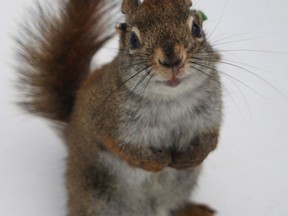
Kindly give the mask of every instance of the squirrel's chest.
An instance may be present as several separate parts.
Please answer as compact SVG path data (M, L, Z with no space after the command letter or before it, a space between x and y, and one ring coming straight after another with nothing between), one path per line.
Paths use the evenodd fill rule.
M175 146L181 147L187 145L196 134L199 129L203 127L203 117L195 112L192 101L184 101L180 104L173 103L157 104L149 104L143 105L137 109L127 111L123 117L119 129L119 136L122 143L128 143L138 145L143 145L159 147L164 146L168 147Z

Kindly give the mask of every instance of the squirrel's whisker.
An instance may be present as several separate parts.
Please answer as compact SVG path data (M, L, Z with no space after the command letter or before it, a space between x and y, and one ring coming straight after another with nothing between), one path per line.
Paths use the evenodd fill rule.
M208 59L208 61L213 61L218 62L222 64L237 68L248 73L254 77L258 79L268 86L268 87L272 89L283 97L286 98L288 97L285 95L277 88L268 81L259 75L255 73L255 72L244 67L246 65L242 66L238 65L237 64L232 62L228 62L228 60L224 61L222 60L212 59ZM203 64L203 61L207 61L207 59L197 58L199 57L192 57L193 59L201 61ZM241 64L240 62L239 64ZM249 66L248 64L247 66Z
M151 67L150 65L140 70L131 76L120 84L115 88L112 91L106 98L104 101L105 102L116 92L124 85L131 80L140 74L144 71L145 71Z
M131 96L139 85L143 82L144 82L144 80L148 77L152 70L152 69L148 71L145 76L144 76L137 82L135 86L130 92L127 97L127 99ZM141 93L140 96L142 95Z
M226 92L233 102L239 113L241 113L241 111L238 104L231 93L230 93L229 89L224 86L220 81L219 83L219 80L213 76L214 75L209 74L203 70L200 69L192 65L190 65L190 69L191 68L203 74L208 77L212 78L217 84L217 85L221 86L222 89ZM236 85L237 84L233 82L235 81L229 77L226 78L228 79L234 84L236 88L238 88L240 92L242 93L241 89L239 89L240 88ZM248 104L246 99L244 96L244 95L241 94L245 102ZM191 64L195 64L194 62L190 62ZM248 105L246 106L249 107Z
M210 67L210 66L203 63L203 64L199 62L192 62L194 61L190 62L194 64L208 69L213 70L219 73L220 74L221 74L230 78L236 81L240 84L242 85L253 92L259 96L264 97L262 98L267 98L260 93L245 83L239 79L223 71L221 71L217 69Z

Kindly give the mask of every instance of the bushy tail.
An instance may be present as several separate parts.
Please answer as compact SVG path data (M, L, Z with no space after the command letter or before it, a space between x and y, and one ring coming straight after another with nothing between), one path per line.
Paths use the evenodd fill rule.
M53 120L65 122L69 120L73 107L77 90L89 72L91 60L93 56L112 35L111 31L107 30L112 23L113 18L111 12L115 6L114 0L61 0L60 6L56 13L52 13L50 8L45 8L38 5L36 11L33 12L32 20L25 24L22 32L16 39L19 45L18 53L19 59L17 67L21 77L21 91L25 92L25 98L22 103L26 110Z

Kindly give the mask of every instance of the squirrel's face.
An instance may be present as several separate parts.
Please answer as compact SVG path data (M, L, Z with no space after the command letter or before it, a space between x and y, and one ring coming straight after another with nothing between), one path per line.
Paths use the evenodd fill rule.
M194 10L190 10L191 1L185 0L173 1L175 0L164 0L160 1L150 0L146 0L141 4L139 1L129 0L123 2L123 11L126 15L126 23L118 25L118 30L120 34L120 46L122 54L121 63L121 76L127 87L136 94L150 95L169 95L174 96L194 89L200 86L209 76L214 67L215 55L211 47L206 40L205 35L202 29L202 21L200 13Z

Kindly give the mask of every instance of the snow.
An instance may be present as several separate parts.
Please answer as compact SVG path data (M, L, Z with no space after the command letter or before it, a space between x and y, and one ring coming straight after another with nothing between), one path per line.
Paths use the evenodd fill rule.
M219 216L267 216L288 215L288 165L288 89L287 85L288 77L288 28L287 15L288 1L284 0L269 1L265 0L242 1L230 0L207 1L199 0L194 3L196 8L204 11L208 16L205 26L209 39L222 54L224 63L219 66L224 84L225 114L220 142L217 150L205 161L203 173L193 197L195 201L206 203L217 209ZM32 4L33 0L12 0L0 2L0 104L1 108L0 117L0 215L7 216L14 216L19 215L26 216L65 216L66 197L64 182L66 149L62 142L55 132L46 121L24 114L15 104L18 93L14 87L16 76L12 68L13 60L11 35L15 34L16 24L22 21L24 11ZM108 48L103 50L109 55L115 54L114 49Z

